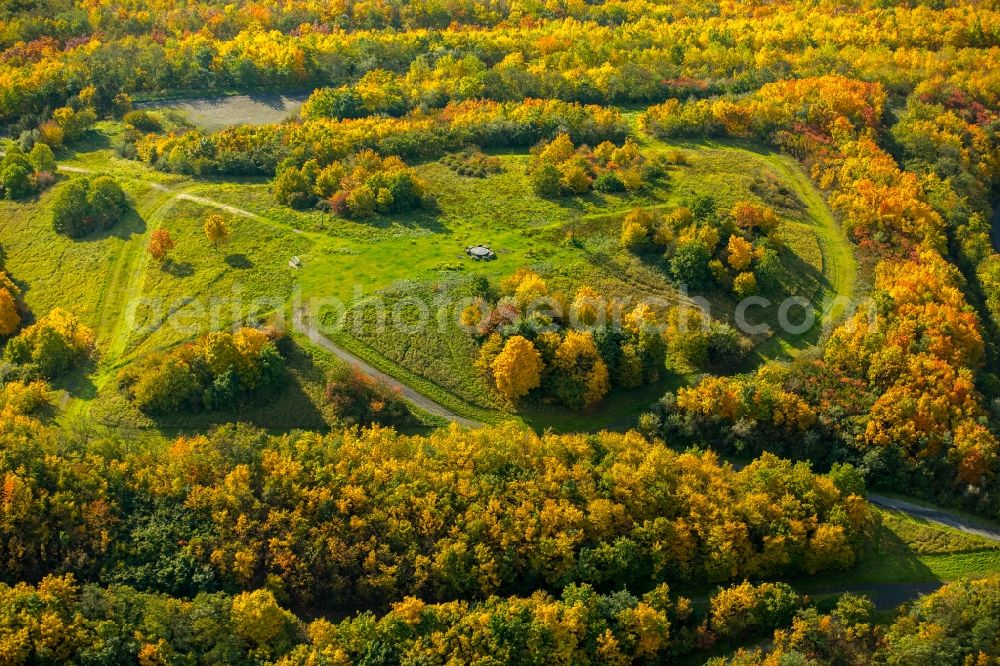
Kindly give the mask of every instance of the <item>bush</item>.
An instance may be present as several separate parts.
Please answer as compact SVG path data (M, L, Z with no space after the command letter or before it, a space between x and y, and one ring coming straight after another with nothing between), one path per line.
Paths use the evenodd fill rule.
M29 196L37 191L37 183L34 176L35 168L27 157L19 147L15 145L9 148L0 163L0 194L7 199L19 199Z
M757 289L757 282L754 273L749 271L739 273L734 280L733 285L733 291L737 296L744 297L756 293Z
M710 276L708 263L711 258L711 252L699 241L690 241L681 245L676 251L669 264L671 276L678 283L693 288L701 288L707 283Z
M28 156L29 161L34 168L36 172L55 173L57 166L54 154L50 147L43 143L39 142L34 144Z
M545 164L531 172L531 181L533 189L538 196L549 198L558 196L561 192L561 188L562 176L557 167L551 164Z
M485 155L478 149L467 149L461 152L445 155L440 162L459 175L470 177L483 178L503 171L502 163L499 158Z
M273 389L283 376L283 360L275 344L268 335L255 329L244 328L234 333L220 332L208 334L194 343L188 344L166 354L149 358L138 368L126 368L119 376L119 387L141 410L150 414L171 414L186 410L208 409L212 410L231 409L244 403L253 395Z
M88 359L93 351L94 337L90 329L82 325L76 317L61 309L55 309L44 318L34 324L23 329L20 334L10 340L4 351L5 360L24 366L46 378L54 378Z
M326 403L331 406L337 418L347 424L371 425L377 423L387 425L405 425L413 421L406 404L399 395L387 386L374 380L347 366L344 366L331 374L327 382L324 395Z
M621 179L615 173L607 172L597 177L594 182L594 189L606 193L618 193L625 191L625 186Z
M111 228L123 217L128 208L128 202L118 182L107 176L99 176L94 178L82 178L69 181L56 190L52 211L55 232L74 238L81 238L96 232Z
M163 127L161 119L157 115L145 110L134 110L126 113L123 119L124 123L138 130L149 133L153 133L162 131Z

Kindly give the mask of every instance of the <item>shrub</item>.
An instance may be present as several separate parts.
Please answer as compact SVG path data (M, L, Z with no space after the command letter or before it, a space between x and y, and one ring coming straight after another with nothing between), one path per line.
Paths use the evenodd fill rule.
M670 272L673 279L679 283L692 288L699 288L704 286L709 278L709 272L708 263L711 258L711 253L703 243L697 240L693 240L680 245L669 262Z
M134 110L126 113L123 118L124 123L138 130L149 133L160 132L163 128L161 119L155 114L145 110Z
M76 317L59 308L53 310L44 318L22 330L20 334L9 340L4 351L4 358L13 363L24 366L28 366L44 377L51 378L58 376L89 358L93 351L94 335L90 329L82 325Z
M37 191L37 183L34 176L35 168L19 146L14 145L9 148L0 163L0 194L7 199L20 199L28 196Z
M556 166L551 164L545 164L532 171L531 176L532 187L536 194L542 197L550 198L558 196L561 192L561 184L562 178L561 174Z
M606 193L618 193L625 191L625 186L621 179L617 174L610 172L605 172L597 177L594 181L594 189Z
M52 208L53 226L56 232L74 238L81 238L97 231L109 229L119 221L128 209L128 205L124 192L115 180L105 175L92 178L82 178L69 181L56 190Z
M34 144L28 156L29 160L36 172L56 173L57 165L53 152L50 147L43 143L39 142Z
M471 177L484 178L490 175L499 173L503 171L502 163L499 158L486 155L476 148L470 148L457 153L446 155L440 162L459 175Z
M757 284L754 272L740 272L733 281L733 290L736 295L743 297L756 293L757 289Z
M325 401L332 409L337 418L348 424L372 425L376 423L392 425L404 425L412 421L408 408L398 393L382 383L378 382L348 366L343 366L328 376L324 395Z
M127 368L119 375L119 384L126 395L143 411L152 414L170 414L193 409L231 409L244 403L252 396L274 388L282 376L283 361L277 347L268 335L256 329L244 328L235 333L221 332L211 333L192 343L184 345L168 353L148 358L140 366Z

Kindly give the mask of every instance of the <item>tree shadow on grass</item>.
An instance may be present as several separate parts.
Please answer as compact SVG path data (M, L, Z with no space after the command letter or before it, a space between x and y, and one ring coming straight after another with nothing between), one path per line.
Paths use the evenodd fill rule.
M66 391L66 393L74 398L85 400L92 400L97 396L98 390L91 377L97 364L93 361L89 361L79 367L75 368L49 382L53 389Z
M871 542L853 567L843 571L790 581L801 591L816 594L851 592L868 595L879 609L892 608L900 604L932 591L941 585L940 578L929 568L900 536L883 525L879 525Z
M440 210L433 208L422 208L399 213L385 214L380 214L373 217L360 219L351 218L351 221L375 228L386 230L395 227L401 227L409 229L420 229L434 233L445 234L450 233L451 229L444 223L440 215Z
M226 264L235 269L244 270L253 268L254 264L245 254L238 253L236 254L231 254L225 257Z
M194 274L194 270L193 265L189 262L176 262L169 259L161 265L161 270L175 277L187 277Z
M60 158L76 158L80 153L87 153L112 147L110 136L102 132L91 129L85 132L81 137L72 143L72 145L64 146L56 152Z
M93 233L78 240L86 242L100 241L109 238L118 238L122 240L129 240L135 236L144 234L146 230L146 222L134 207L130 205L119 221L112 228Z

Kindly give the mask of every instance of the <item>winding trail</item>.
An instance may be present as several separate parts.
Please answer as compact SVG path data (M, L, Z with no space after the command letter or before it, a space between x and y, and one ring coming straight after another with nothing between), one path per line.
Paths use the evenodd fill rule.
M307 321L306 308L302 307L293 311L293 325L313 342L363 373L396 391L407 401L423 411L466 427L482 427L482 423L457 414L390 375L378 369L335 343ZM128 243L118 258L109 283L104 286L105 293L136 293L145 266L141 240L159 225L149 224L146 233L139 235ZM288 228L251 211L205 197L174 189L162 184L142 180L156 191L174 194L156 203L144 216L149 222L158 217L176 201L183 200L223 210L232 214L286 229ZM105 332L115 317L113 310L119 310L118 321L109 334L106 362L111 363L125 351L129 319L132 315L128 307L117 308L107 300L101 308L99 331ZM68 165L58 165L60 171L81 174L95 174L99 172L90 169ZM290 229L296 233L303 234L302 230Z
M899 511L915 518L940 524L963 532L990 540L1000 542L1000 529L979 521L942 509L920 505L905 500L887 497L869 492L867 498L870 503L885 509Z
M312 342L332 353L341 360L354 366L363 373L396 391L406 400L420 409L428 413L456 423L461 426L473 428L485 425L480 422L461 416L455 413L388 374L376 368L359 357L344 349L325 336L313 325L307 321L307 308L303 306L293 310L293 326L308 337Z

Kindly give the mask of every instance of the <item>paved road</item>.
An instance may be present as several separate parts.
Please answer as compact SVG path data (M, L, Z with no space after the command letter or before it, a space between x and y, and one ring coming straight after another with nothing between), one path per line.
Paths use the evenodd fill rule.
M899 511L914 517L941 524L974 535L995 541L1000 541L1000 529L971 518L964 517L945 510L923 506L899 499L890 498L876 494L869 494L868 499L872 504L884 508Z
M867 596L878 610L888 610L896 608L900 605L936 591L946 583L939 581L919 583L875 583L867 585L849 585L832 589L824 589L806 592L806 594L813 597L824 594L837 594L852 593Z
M358 368L361 372L399 392L402 397L423 411L459 424L466 427L482 427L482 423L459 415L411 388L390 375L381 371L332 341L313 326L306 317L306 309L302 307L293 312L293 325L315 343L329 351L342 360Z

